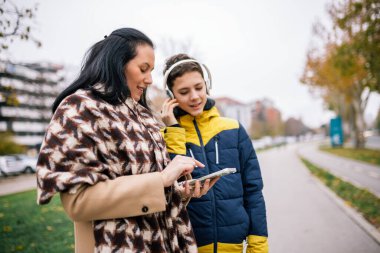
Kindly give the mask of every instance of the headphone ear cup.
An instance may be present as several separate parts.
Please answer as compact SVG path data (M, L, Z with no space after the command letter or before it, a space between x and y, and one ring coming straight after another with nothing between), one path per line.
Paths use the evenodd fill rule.
M211 73L207 66L205 64L201 64L203 74L206 86L206 91L209 96L210 93L211 88L212 90L212 78ZM207 74L207 79L206 76L206 72Z
M205 80L206 91L207 95L210 95L210 87L209 89L210 85L209 87L209 81L207 80Z

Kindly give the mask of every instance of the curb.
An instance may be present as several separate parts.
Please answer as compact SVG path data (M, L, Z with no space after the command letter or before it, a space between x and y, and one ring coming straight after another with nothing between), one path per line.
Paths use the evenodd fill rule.
M380 245L380 232L371 224L357 211L353 208L347 205L336 193L331 190L325 185L317 178L306 168L311 177L320 189L342 210L361 228L369 235L373 238L376 243ZM301 157L305 159L307 159L300 155L298 156Z
M298 149L297 154L310 162L326 171L340 179L349 183L360 189L364 189L371 193L380 199L380 192L370 186L362 185L353 178L346 177L330 167L326 167L320 163L318 159L313 158L311 153L307 154L303 154L303 152ZM380 166L353 159L348 158L339 156L328 152L318 150L318 147L316 147L316 150L312 151L316 154L328 157L334 160L335 158L336 166L344 165L345 167L349 167L349 169L356 169L357 166L361 166L368 167L364 170L370 169L371 170L375 170L376 175L370 177L377 179L380 175L380 174L376 174L380 171ZM368 172L366 172L366 176L368 176Z
M3 196L13 194L30 190L38 188L37 187L37 182L35 173L30 175L20 175L12 177L6 179L2 178L0 178L0 196Z

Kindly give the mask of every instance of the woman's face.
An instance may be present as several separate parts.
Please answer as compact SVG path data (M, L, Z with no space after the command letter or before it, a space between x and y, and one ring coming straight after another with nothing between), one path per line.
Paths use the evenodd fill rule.
M152 78L151 73L154 68L154 64L155 58L153 49L150 45L144 44L137 46L136 50L137 54L134 58L127 63L124 69L124 73L126 81L127 81L127 85L131 93L131 97L136 101L139 101L144 91L152 82Z
M207 96L205 82L201 74L196 71L191 71L193 72L188 72L179 77L174 80L172 90L175 97L176 98L180 108L195 117L201 114L207 101Z

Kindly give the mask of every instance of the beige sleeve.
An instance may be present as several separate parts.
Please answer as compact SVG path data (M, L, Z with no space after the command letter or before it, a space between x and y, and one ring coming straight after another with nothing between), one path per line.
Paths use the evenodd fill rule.
M69 217L74 221L86 221L110 219L137 216L156 212L165 211L166 201L164 191L164 187L161 176L159 172L145 174L119 177L115 179L99 182L92 186L84 186L78 190L75 194L63 193L60 194L63 206Z

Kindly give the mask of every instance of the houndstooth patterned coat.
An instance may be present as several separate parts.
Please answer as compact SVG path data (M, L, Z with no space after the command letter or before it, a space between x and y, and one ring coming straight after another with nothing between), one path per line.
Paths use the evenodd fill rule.
M114 106L92 95L91 91L79 90L63 100L53 116L40 151L37 169L38 195L38 204L47 204L56 192L74 194L84 186L96 185L97 183L125 176L159 172L163 170L169 160L166 148L157 123L149 110L129 98L122 105ZM92 221L95 242L94 252L197 252L196 243L186 209L178 191L174 188L165 188L166 206L165 211L131 217L122 217Z

